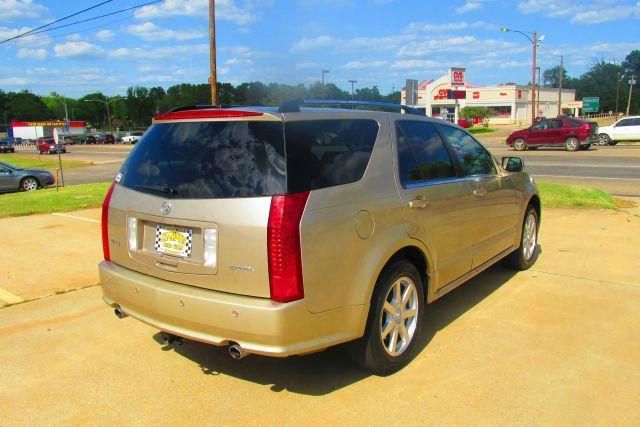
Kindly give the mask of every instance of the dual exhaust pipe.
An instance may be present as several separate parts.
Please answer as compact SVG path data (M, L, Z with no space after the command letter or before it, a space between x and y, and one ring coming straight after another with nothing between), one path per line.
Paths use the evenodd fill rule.
M248 355L249 353L238 344L236 343L229 345L228 350L229 354L233 359L238 360L242 359ZM167 344L182 344L182 339L172 334L163 333L163 341ZM116 306L114 309L114 313L118 319L125 319L128 315L122 310L120 306Z

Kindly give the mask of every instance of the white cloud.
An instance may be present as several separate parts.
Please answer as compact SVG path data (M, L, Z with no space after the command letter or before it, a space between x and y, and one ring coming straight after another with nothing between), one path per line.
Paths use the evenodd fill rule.
M22 48L18 50L17 57L20 58L36 59L41 60L47 58L47 51L41 48L39 49Z
M15 43L22 46L39 47L47 46L51 43L52 39L47 35L39 34L34 35L30 35L18 38L8 43ZM0 27L0 40L8 39L17 36L29 31L33 28L26 27L14 28L4 27Z
M596 24L618 20L626 19L631 17L640 18L640 2L632 3L624 1L608 0L599 0L591 2L568 0L525 0L518 3L518 10L524 14L542 14L548 17L560 19L570 18L570 22L580 24Z
M402 70L411 69L431 69L435 68L442 67L443 64L437 61L429 60L417 60L414 59L410 60L399 60L395 62L391 66L391 68L396 69L404 69Z
M296 63L294 67L297 70L313 70L318 69L316 70L324 69L326 68L326 64L322 63L314 62L306 62L302 63Z
M205 31L191 30L174 30L162 28L159 26L151 22L147 22L140 24L136 24L130 25L127 29L128 33L139 37L145 40L153 41L168 40L175 40L182 41L195 39L205 37L206 35Z
M499 25L492 24L482 21L468 22L460 21L458 22L453 22L437 24L420 22L413 22L408 25L406 29L407 32L449 32L470 29L474 29L495 30L499 29Z
M109 53L109 56L113 58L125 58L134 61L143 61L169 59L179 57L183 59L192 55L204 55L209 53L209 48L208 44L197 44L193 45L182 45L153 48L119 48Z
M232 58L224 62L225 65L230 67L233 66L245 66L252 65L253 61L249 59L237 58Z
M35 3L31 0L0 0L0 22L16 20L22 20L36 18L40 17L40 16L49 9L42 5Z
M345 64L342 68L352 70L369 69L374 68L378 68L383 66L388 65L389 62L384 60L380 60L376 61L351 61Z
M377 37L359 37L348 39L325 35L320 36L313 38L302 38L291 47L291 52L302 52L320 49L327 51L332 50L337 53L342 53L370 51L393 51L398 49L406 43L415 39L417 35L411 34L400 34L396 35Z
M29 80L25 78L14 77L11 77L7 78L0 78L0 85L5 86L18 86L22 87L28 84Z
M96 57L101 55L105 52L100 46L90 43L82 41L74 41L60 44L56 44L53 49L56 57L65 58L87 58Z
M79 34L77 33L73 33L75 34L71 34L66 37L67 39L68 40L73 41L77 41L82 40L83 37Z
M459 14L467 13L468 12L481 9L484 6L482 2L477 1L473 1L469 0L471 1L465 1L467 2L463 5L459 7L455 8L455 12Z
M135 15L138 19L167 18L174 16L184 16L208 18L208 0L167 0L158 5L152 5L141 8ZM271 0L258 2L254 0L246 0L240 5L236 4L236 0L216 0L216 19L231 22L241 26L250 24L258 21L261 17L259 13L256 9L266 7L272 4Z
M110 30L99 30L95 35L98 40L104 41L108 41L112 40L115 36L114 32Z

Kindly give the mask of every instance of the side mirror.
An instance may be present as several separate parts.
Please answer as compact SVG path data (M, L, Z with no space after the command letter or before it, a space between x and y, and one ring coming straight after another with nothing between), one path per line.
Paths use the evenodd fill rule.
M502 157L502 167L505 171L510 172L522 172L524 169L524 164L523 160L519 157Z

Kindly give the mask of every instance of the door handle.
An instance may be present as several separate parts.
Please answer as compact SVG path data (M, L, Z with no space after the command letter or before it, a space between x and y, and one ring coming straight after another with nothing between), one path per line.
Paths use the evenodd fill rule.
M478 189L474 189L473 194L477 197L482 197L486 195L487 193L486 189L482 188L476 188Z
M427 207L429 205L429 201L425 200L423 197L419 196L415 199L410 201L409 203L409 207L412 208L417 208L419 209Z

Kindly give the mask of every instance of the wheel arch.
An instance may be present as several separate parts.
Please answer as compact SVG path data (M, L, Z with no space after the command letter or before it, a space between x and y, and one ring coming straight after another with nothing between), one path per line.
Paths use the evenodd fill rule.
M395 251L379 269L376 278L376 282L387 268L395 262L399 260L406 260L412 263L417 268L423 283L423 289L425 301L426 303L429 292L430 280L431 273L429 260L427 254L421 249L414 245L407 245ZM374 297L372 296L376 286L372 289L370 298Z
M541 202L539 197L538 194L533 194L529 200L527 204L527 206L533 206L536 211L538 218L538 223L540 223L541 219Z

